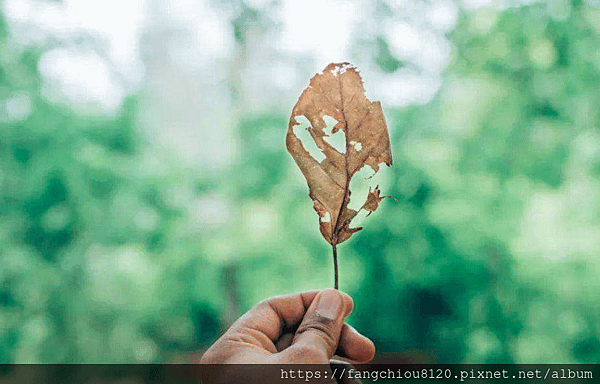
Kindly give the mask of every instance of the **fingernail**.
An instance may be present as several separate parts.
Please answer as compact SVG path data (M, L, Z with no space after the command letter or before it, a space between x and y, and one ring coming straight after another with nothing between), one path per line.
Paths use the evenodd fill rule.
M316 312L317 312L319 316L326 318L330 320L336 320L340 316L342 309L343 303L342 298L340 293L335 290L329 289L321 292L319 300L317 304Z
M356 333L356 334L361 336L364 337L361 333L356 330L352 325L346 323L347 326L351 332Z

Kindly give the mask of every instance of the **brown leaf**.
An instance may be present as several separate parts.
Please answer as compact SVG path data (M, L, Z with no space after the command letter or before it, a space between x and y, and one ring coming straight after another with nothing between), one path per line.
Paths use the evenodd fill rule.
M370 212L366 215L368 216L378 208L378 206L379 202L383 200L385 197L380 197L380 191L378 185L373 192L370 188L369 191L368 196L366 201L362 207L360 208L368 211Z
M382 109L379 102L371 102L365 96L361 78L356 69L350 63L331 63L323 71L312 78L308 87L304 90L294 108L290 119L286 141L287 148L305 177L310 190L309 195L314 202L314 208L319 216L320 230L325 239L333 245L343 242L361 228L349 228L350 223L358 212L348 207L351 195L350 182L353 176L363 167L368 164L376 173L381 163L391 166L392 160L389 137ZM308 131L317 146L326 157L320 162L311 156L292 129L299 124L296 118L303 115L311 123ZM324 139L330 136L323 129L327 127L323 116L330 116L337 121L332 130L332 135L340 130L345 134L345 151L341 153ZM366 201L361 208L371 212L375 211L383 198L377 186L374 191L370 191Z

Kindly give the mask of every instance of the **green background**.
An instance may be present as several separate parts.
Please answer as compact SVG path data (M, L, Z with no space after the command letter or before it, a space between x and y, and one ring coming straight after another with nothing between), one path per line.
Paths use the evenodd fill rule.
M108 50L101 35L73 32L28 40L26 32L61 19L37 20L31 7L20 21L5 1L0 16L0 363L118 363L179 362L205 349L243 312L269 296L333 286L331 250L321 236L305 182L284 146L290 110L311 76L333 61L317 52L302 54L272 48L285 21L296 16L280 12L282 2L211 2L205 3L231 48L221 55L185 41L188 35L157 17L159 7L144 9L149 18L142 28L138 56L145 68L137 81L122 80L120 100L113 108L86 102L85 81L52 82L51 52L63 49L91 51L100 61ZM443 29L427 24L424 10L438 3L417 0L400 3L370 0L363 3L350 30L344 58L361 69L368 97L381 96L391 136L394 166L381 172L382 193L393 196L362 224L365 228L339 247L341 289L354 297L355 310L348 322L375 342L379 353L403 352L418 357L432 350L440 363L598 363L600 356L600 44L600 5L597 1L501 2L481 6L445 1L455 19ZM418 54L421 48L405 49L394 45L395 24L412 25L445 42L445 61L435 70ZM408 73L417 76L437 70L437 82L429 98L392 102L405 91L384 80ZM42 3L59 9L74 1ZM345 2L333 2L329 9L345 9ZM283 67L276 78L267 70Z

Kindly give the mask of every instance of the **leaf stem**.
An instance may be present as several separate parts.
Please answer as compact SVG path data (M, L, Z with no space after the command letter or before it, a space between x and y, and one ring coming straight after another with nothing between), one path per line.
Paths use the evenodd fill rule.
M334 289L338 290L338 271L337 252L337 246L334 244L332 244L333 257L334 267Z

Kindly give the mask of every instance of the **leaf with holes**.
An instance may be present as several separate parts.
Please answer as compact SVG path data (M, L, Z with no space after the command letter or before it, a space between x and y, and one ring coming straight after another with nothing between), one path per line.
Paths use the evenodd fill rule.
M380 102L371 102L365 97L362 80L356 68L348 63L332 63L311 79L310 84L303 92L293 109L288 128L286 146L306 179L309 187L309 195L314 203L314 208L318 214L321 234L333 247L337 286L337 256L336 245L346 240L361 228L350 228L351 222L362 208L370 213L376 210L381 199L379 187L370 190L366 201L358 211L348 207L351 198L350 183L353 176L362 168L367 165L377 172L381 164L392 165L392 158L389 136ZM300 139L294 132L294 127L299 125L298 117L305 117L311 125L307 129L315 144L325 156L321 161L316 160L305 147ZM336 149L328 139L340 131L344 136L344 148ZM326 131L325 117L332 117L336 122L331 131L331 136Z

